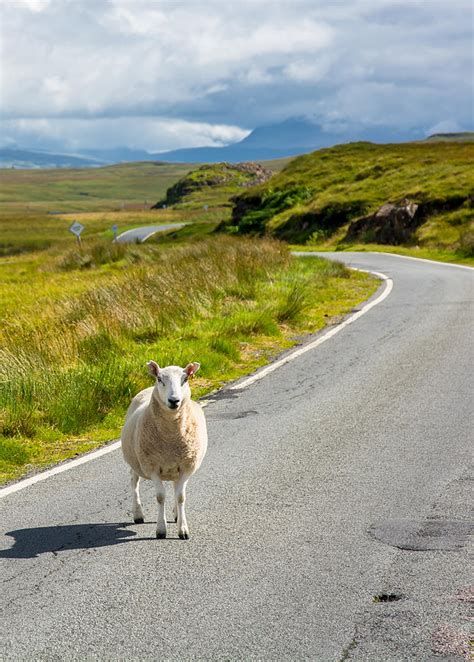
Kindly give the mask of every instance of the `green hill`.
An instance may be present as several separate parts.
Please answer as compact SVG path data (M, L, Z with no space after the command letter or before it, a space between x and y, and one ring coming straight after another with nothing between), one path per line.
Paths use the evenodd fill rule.
M250 163L232 164L224 162L220 163L203 165L189 172L167 190L165 198L156 203L155 208L178 204L184 205L207 204L214 204L216 200L228 202L228 198L241 190L269 180L273 173L258 163Z
M448 141L455 142L474 142L474 132L457 132L455 133L439 133L430 135L426 140L432 142Z
M429 246L472 254L474 247L473 235L474 173L474 144L470 142L429 142L382 145L367 143L354 143L321 150L296 158L268 182L244 191L233 198L234 207L231 221L226 224L227 231L243 234L270 235L297 243L324 244L328 247L343 248L349 242L374 243L371 221L382 205L406 200L417 208L414 220L400 235L376 240L381 243Z

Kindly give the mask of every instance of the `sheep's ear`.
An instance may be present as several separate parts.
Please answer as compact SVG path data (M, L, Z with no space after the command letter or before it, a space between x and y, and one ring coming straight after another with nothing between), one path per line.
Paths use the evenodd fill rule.
M185 367L184 371L188 377L192 376L193 375L198 371L200 367L200 363L194 362L189 364Z
M155 376L153 377L158 377L160 369L158 364L154 361L152 360L147 363L147 364L150 375Z

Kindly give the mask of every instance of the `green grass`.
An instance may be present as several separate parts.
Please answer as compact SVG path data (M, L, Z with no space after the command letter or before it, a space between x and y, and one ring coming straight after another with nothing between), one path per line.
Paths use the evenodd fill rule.
M89 449L118 435L129 400L140 389L150 384L144 362L152 358L164 365L200 361L203 367L194 383L194 396L200 396L267 362L275 353L294 344L297 336L322 328L329 318L343 314L371 294L378 285L368 276L322 260L292 259L284 245L273 241L236 239L221 236L174 248L160 245L127 246L109 260L107 250L96 247L97 265L86 267L61 253L53 251L6 260L0 290L3 317L0 341L0 404L1 408L0 471L4 481Z
M146 225L165 224L187 220L192 220L189 214L185 214L168 209L107 212L89 212L78 214L51 215L43 212L11 210L0 209L0 256L12 256L55 248L63 250L76 246L76 237L67 230L74 220L79 220L85 228L81 236L82 242L84 246L99 239L106 239L112 241L113 237L112 225L117 224L120 232L133 228Z
M96 168L67 169L69 168L24 170L0 168L0 207L3 211L40 212L72 212L70 213L147 209L165 196L167 189L184 176L200 167L199 164L183 164L140 162L134 162ZM279 172L291 159L279 159L258 162L275 172Z
M85 245L100 239L113 239L112 225L117 224L120 232L139 226L175 222L195 223L194 227L188 227L177 234L170 231L165 237L153 237L154 242L176 243L209 234L220 224L229 220L231 208L229 197L243 189L239 186L249 178L243 173L230 169L231 176L229 181L227 170L222 164L209 166L206 173L198 165L174 164L134 163L90 169L17 170L6 169L0 170L1 187L0 196L0 257L55 248L65 249L75 244L75 238L67 229L74 220L79 220L85 227L82 238ZM198 186L174 208L150 209L154 204L166 197L166 191L183 177L193 181L215 176L216 180L212 186ZM276 173L288 162L289 158L267 162Z
M160 199L171 185L195 166L188 164L168 164L139 162L87 169L50 169L24 170L0 169L0 177L2 184L0 194L0 204L2 209L26 211L49 212L53 211L68 212L115 210L126 208L147 208Z
M304 243L329 248L344 248L347 232L352 221L373 213L384 203L397 201L405 197L416 200L425 211L424 221L413 235L410 245L430 250L450 252L455 258L468 258L473 256L474 142L445 142L427 141L427 142L386 145L357 143L320 150L293 160L267 183L242 192L235 200L232 220L226 223L229 232L275 236L296 243ZM369 236L361 243L371 243Z

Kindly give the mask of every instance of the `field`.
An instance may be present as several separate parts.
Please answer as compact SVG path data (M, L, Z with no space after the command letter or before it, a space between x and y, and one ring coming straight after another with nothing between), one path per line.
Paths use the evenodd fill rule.
M86 226L82 237L85 244L101 239L108 240L113 237L112 226L116 223L119 232L144 225L177 222L192 222L197 224L194 229L198 235L211 231L217 224L230 217L229 197L240 191L236 186L221 187L217 190L212 189L175 209L149 209L165 197L167 189L188 173L197 169L196 164L169 164L143 162L89 169L28 170L0 169L0 257L61 246L62 250L74 244L75 238L67 230L74 219ZM281 159L261 163L268 169L278 173L291 159ZM190 234L188 230L181 233L185 238ZM207 203L209 210L202 209Z
M126 408L132 395L150 383L144 363L152 357L164 365L198 360L203 365L193 389L198 397L266 363L277 352L297 343L302 334L320 329L329 321L347 312L377 289L377 281L326 261L291 258L287 247L281 242L210 235L217 225L230 218L229 189L210 192L213 202L204 210L201 196L170 209L149 210L139 203L145 192L154 203L182 173L166 171L165 182L154 182L152 198L150 183L127 177L133 168L118 165L117 170L127 174L122 206L117 195L118 180L97 186L93 177L103 178L101 170L65 172L9 172L9 190L0 209L3 257L0 261L0 426L0 473L2 482L90 449L118 436ZM143 245L113 244L111 226L118 223L120 231L140 225L192 219L194 224ZM81 249L67 229L72 220L79 219L85 227ZM78 187L96 195L79 196ZM146 163L143 175L147 181L150 166Z
M5 169L0 170L1 187L0 194L1 211L10 210L49 212L76 212L110 210L119 210L123 208L148 207L161 197L169 186L194 167L188 164L167 164L142 162L87 169L27 170Z

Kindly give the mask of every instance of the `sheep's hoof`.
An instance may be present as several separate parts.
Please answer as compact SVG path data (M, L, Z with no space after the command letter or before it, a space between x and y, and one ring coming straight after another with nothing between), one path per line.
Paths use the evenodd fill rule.
M167 534L166 531L157 531L156 534L156 538L159 539L166 539Z
M134 518L134 523L137 524L143 524L144 522L144 518L142 517L136 517L138 518Z
M189 533L190 532L185 531L183 532L179 532L179 538L183 540L187 540L190 538Z

